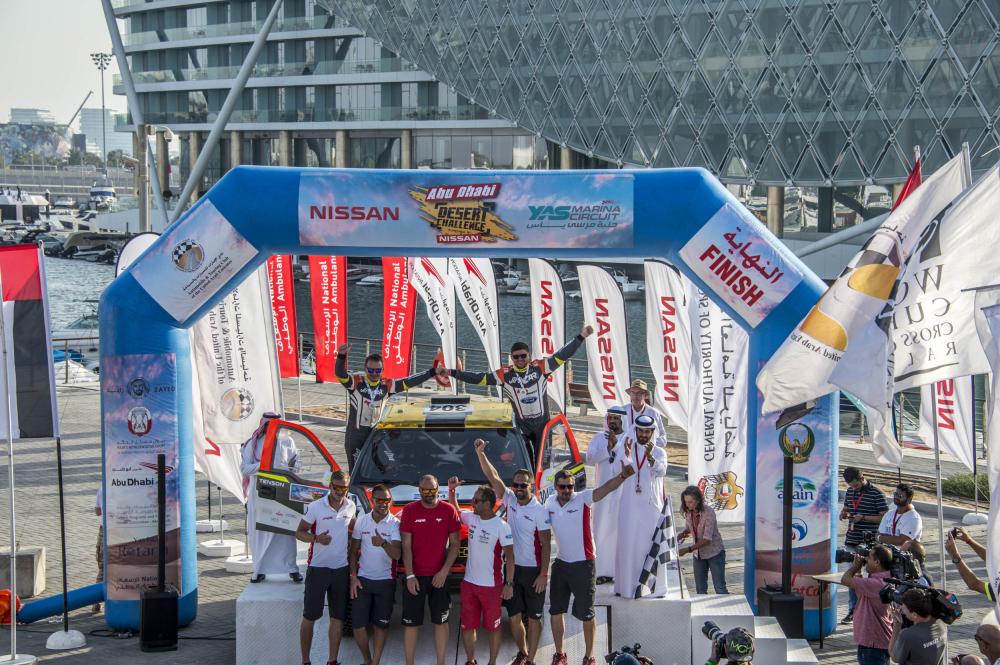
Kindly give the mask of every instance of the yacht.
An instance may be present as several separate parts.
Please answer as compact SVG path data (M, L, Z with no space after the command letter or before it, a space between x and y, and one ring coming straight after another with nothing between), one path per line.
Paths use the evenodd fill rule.
M52 331L53 351L82 363L89 356L96 356L99 351L99 339L98 335L99 323L96 300L86 300L91 306L91 311L75 320L64 328Z
M373 273L359 279L356 283L358 286L373 287L382 287L384 282L384 276L379 273Z
M504 264L493 262L493 267L497 285L499 292L506 292L514 290L520 282L522 277L520 272Z
M62 257L67 258L87 258L91 256L95 256L94 252L102 254L108 250L116 248L127 239L126 233L116 232L84 231L76 231L68 234L63 244Z
M44 196L28 194L20 191L0 189L0 221L6 224L32 224L38 222L43 215L48 216L50 212L50 204Z
M102 181L95 181L90 190L90 199L91 207L97 210L111 210L117 205L117 196L115 190L110 181L105 177Z

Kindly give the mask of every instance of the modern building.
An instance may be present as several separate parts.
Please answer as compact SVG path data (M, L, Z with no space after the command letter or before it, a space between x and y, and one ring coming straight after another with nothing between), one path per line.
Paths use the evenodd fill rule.
M58 123L51 111L47 109L29 108L10 108L9 122L13 124L32 125L54 125Z
M116 131L116 115L111 109L104 109L103 115L101 108L83 108L80 112L80 132L86 136L86 152L103 157L102 151L102 114L105 123L103 128L106 132L107 152L120 150L126 155L132 155L133 150L132 139L129 135Z

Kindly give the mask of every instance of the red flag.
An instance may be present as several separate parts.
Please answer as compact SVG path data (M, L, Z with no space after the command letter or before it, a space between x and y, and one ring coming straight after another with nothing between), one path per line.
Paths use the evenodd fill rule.
M384 368L383 377L389 379L402 378L409 375L416 299L416 294L409 282L406 257L383 257L383 268L384 310L383 314L384 330L382 349Z
M921 166L921 159L918 157L898 197L894 203L892 209L895 210L903 200L913 192L922 183Z
M276 347L279 363L281 378L296 377L300 373L294 287L291 257L287 255L270 256L267 261L267 274L272 306Z
M346 257L341 256L309 256L309 267L316 363L316 382L335 382L334 365L338 346L347 341Z

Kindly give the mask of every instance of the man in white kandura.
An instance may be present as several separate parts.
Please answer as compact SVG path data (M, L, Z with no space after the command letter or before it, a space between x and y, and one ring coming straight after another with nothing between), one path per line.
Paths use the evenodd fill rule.
M614 587L615 594L627 598L633 598L660 518L664 503L664 478L668 469L666 451L655 444L656 423L648 414L637 417L634 425L619 441L615 449L616 465L630 465L636 474L621 485L617 528L620 534L629 534L617 541ZM650 596L657 597L667 595L666 566L658 566L654 591Z
M594 536L596 552L596 581L598 585L610 583L614 577L618 531L617 526L620 496L623 489L617 488L600 502L594 505L593 513ZM614 451L623 432L623 422L626 412L622 406L611 406L606 413L604 431L598 433L592 438L586 453L586 463L596 467L596 486L600 486L617 474L620 470Z
M653 419L656 428L654 442L659 447L664 449L667 445L666 429L663 415L654 407L649 404L650 394L646 382L640 379L635 379L631 384L627 392L631 401L625 407L625 416L623 420L623 428L627 431L633 427L637 418L644 415Z
M256 475L260 467L268 422L280 416L273 412L267 412L263 416L259 427L243 445L240 469L247 498L247 536L253 559L253 570L250 582L261 583L267 574L287 573L294 582L301 583L303 579L296 562L296 542L294 536L259 530L256 525L256 514L257 490ZM293 470L297 462L297 450L291 437L279 436L275 442L271 468Z

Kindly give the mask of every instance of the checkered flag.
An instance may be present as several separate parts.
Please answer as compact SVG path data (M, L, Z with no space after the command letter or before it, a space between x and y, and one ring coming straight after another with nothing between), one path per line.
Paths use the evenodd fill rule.
M172 252L172 258L175 263L179 263L180 259L191 249L197 244L193 241L186 238L175 246Z
M672 503L669 494L665 497L663 507L656 527L653 533L651 546L645 560L633 598L638 599L646 595L653 594L656 590L658 568L665 565L667 574L671 580L676 579L679 587L679 557L675 530L673 525L672 512Z

